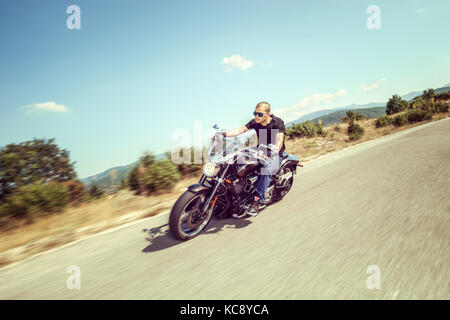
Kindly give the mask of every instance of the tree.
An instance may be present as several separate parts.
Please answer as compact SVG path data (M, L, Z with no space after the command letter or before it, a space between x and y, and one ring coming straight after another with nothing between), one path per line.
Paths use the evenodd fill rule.
M84 184L77 180L72 180L59 184L61 185L67 189L67 192L71 203L75 205L75 206L78 205L85 200L86 192L86 188Z
M104 190L103 190L98 186L96 184L92 184L89 189L89 195L93 198L99 198L103 196L104 194Z
M196 158L202 159L203 151L202 149L191 147L189 153L190 151L190 163L181 163L176 165L181 175L182 176L186 176L198 174L202 170L203 164L203 163L198 164L194 163ZM183 149L179 151L179 155L180 157L185 150L184 151ZM171 155L172 154L168 153L168 158L170 162L171 160Z
M351 110L350 110L346 112L346 117L342 118L342 121L346 123L357 121L365 119L366 118L362 115Z
M434 102L435 93L434 89L427 89L429 90L424 90L422 96L424 99L433 101Z
M355 123L356 121L365 119L366 118L362 115L352 111L353 110L350 110L346 112L346 117L342 119L344 122L348 122L349 124L348 128L347 129L347 133L349 137L350 140L356 140L361 138L364 133L364 129L359 125Z
M63 210L70 200L70 196L66 187L54 182L46 184L36 182L18 188L12 195L8 197L0 208L0 216L28 217L32 220L36 215L43 215Z
M145 185L148 193L165 190L171 190L174 186L180 179L180 174L178 171L177 166L173 164L170 160L158 160L148 167L144 177L145 181Z
M351 121L347 130L347 134L348 134L350 140L357 140L361 138L364 133L364 128L363 128L358 124L353 121Z
M139 188L139 177L138 166L134 166L131 170L128 176L128 186L129 186L131 190L138 190Z
M427 100L421 96L418 96L413 99L410 104L410 109L418 109L422 106L426 104Z
M408 102L405 100L401 99L401 97L397 95L393 95L389 100L386 106L386 115L390 115L406 110L409 106Z
M61 149L54 143L54 139L44 140L46 139L36 139L24 142L17 144L10 144L5 147L0 148L0 203L4 202L6 197L22 186L28 185L37 182L45 183L54 182L64 182L76 179L76 174L74 170L74 162L70 162L68 150Z
M142 157L141 155L140 162L140 163L143 167L147 168L155 162L155 155L151 152L145 152Z
M127 188L128 186L127 182L125 178L126 177L122 177L121 182L119 189L122 190Z

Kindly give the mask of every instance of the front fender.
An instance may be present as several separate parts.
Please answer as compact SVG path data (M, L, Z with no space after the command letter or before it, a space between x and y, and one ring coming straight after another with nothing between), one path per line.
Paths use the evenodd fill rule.
M203 191L206 191L211 189L212 188L199 183L197 183L190 185L188 188L188 190L194 193L199 193Z

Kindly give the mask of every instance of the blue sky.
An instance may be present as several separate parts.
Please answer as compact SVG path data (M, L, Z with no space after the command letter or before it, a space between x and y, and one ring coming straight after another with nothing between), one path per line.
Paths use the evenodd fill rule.
M44 1L0 0L0 144L17 143L35 138L55 138L58 145L70 151L80 178L95 174L114 166L128 164L134 161L147 149L158 153L170 150L177 142L170 138L176 129L193 130L193 121L201 121L204 129L216 123L229 129L241 126L251 119L256 102L267 101L272 105L273 113L287 120L295 116L326 108L385 101L395 93L401 94L441 86L450 82L449 0L369 1L268 1L260 0L220 1L80 1ZM77 4L81 10L81 30L69 30L66 25L68 5ZM366 22L370 15L365 11L369 5L377 5L381 11L381 29L368 30Z

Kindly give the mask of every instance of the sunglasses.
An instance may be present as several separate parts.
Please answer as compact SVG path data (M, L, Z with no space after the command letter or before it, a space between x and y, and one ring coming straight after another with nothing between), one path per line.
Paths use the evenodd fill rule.
M255 112L257 111L253 112L254 117L255 116L258 115L258 117L263 117L264 114L259 112Z

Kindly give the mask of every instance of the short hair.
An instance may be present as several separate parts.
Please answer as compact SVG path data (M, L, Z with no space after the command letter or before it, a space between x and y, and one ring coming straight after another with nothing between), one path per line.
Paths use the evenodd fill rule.
M266 102L261 102L257 104L255 108L255 109L259 107L265 108L264 109L265 111L270 114L270 104Z

